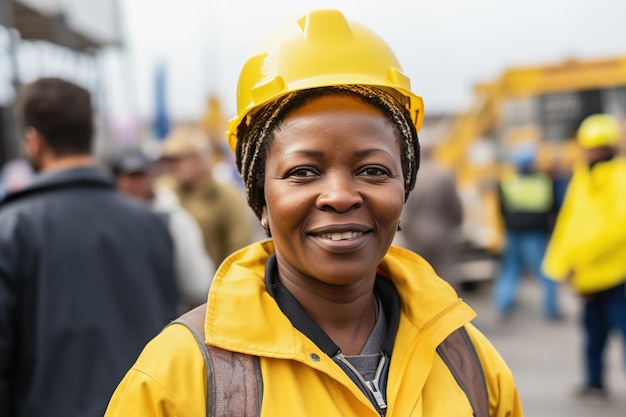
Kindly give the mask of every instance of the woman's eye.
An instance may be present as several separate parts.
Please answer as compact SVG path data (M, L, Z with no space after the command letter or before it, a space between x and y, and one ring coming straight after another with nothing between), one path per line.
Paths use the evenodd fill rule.
M315 175L314 171L308 168L298 168L291 171L290 170L289 176L296 177L307 177Z
M360 173L361 175L372 176L388 175L387 171L381 168L377 167L365 167Z

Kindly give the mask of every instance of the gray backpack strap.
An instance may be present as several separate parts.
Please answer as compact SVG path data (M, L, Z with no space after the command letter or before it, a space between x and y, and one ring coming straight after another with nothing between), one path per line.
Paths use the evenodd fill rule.
M184 314L171 324L178 323L187 327L192 333L199 347L205 362L207 386L207 417L258 417L260 413L262 390L262 381L258 357L237 352L231 352L205 343L204 323L206 312L206 303Z
M450 370L459 385L463 390L468 398L473 410L474 417L489 417L490 413L488 394L484 372L477 353L465 327L461 327L452 333L438 346L437 351Z

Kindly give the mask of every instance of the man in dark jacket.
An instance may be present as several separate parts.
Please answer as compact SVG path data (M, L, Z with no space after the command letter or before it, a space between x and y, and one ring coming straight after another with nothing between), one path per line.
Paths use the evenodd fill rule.
M145 344L176 315L176 293L173 275L172 244L165 222L146 208L115 192L112 180L95 167L91 155L93 126L90 94L83 88L60 79L44 77L25 87L20 101L27 157L40 174L30 186L7 196L0 204L0 416L30 416L94 417L103 415L112 392Z

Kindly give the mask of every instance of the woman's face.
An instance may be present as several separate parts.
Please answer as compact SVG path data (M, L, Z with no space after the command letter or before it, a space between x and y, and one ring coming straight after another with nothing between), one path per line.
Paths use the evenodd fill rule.
M404 202L404 187L399 144L392 123L376 108L355 98L336 96L324 96L316 99L287 115L276 131L265 162L265 205L262 216L267 217L276 249L277 259L283 273L298 279L339 285L352 284L364 279L373 279L378 265L390 246L396 232Z

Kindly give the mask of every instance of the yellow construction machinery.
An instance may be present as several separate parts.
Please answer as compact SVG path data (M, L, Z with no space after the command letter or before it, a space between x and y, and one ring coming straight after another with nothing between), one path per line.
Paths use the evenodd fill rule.
M476 86L474 104L455 119L435 150L434 157L455 174L465 209L465 220L463 228L463 243L469 255L464 274L467 280L483 279L493 276L496 257L503 245L503 233L497 200L497 182L509 169L507 162L508 153L515 144L524 141L535 142L538 151L537 164L539 169L552 173L568 171L578 152L574 137L579 124L586 116L596 113L611 113L623 121L626 114L626 56L609 59L584 60L570 60L555 64L506 70L497 80Z

